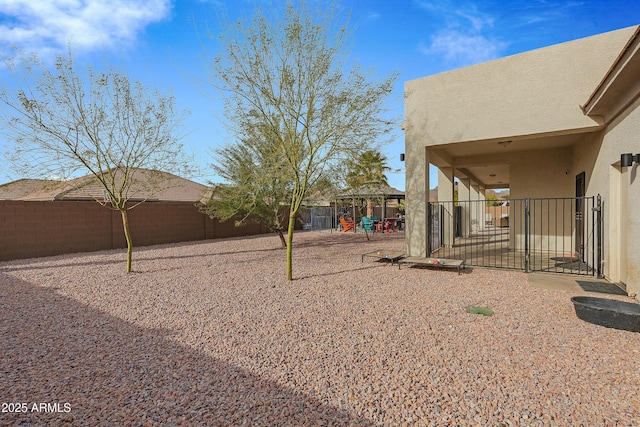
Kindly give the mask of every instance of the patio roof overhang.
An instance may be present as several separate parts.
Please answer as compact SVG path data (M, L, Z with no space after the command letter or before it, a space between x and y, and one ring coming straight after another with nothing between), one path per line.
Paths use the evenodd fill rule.
M479 141L468 141L428 148L430 163L439 168L454 167L454 176L460 179L468 178L486 189L509 188L511 183L510 164L510 159L515 152L533 151L573 146L581 141L586 134L600 130L601 126L594 123L593 127L542 133L534 135L523 135L513 136L507 139L503 138Z
M640 96L640 53L640 27L639 25L627 44L600 83L586 102L581 108L585 114L606 124L612 120L636 99Z

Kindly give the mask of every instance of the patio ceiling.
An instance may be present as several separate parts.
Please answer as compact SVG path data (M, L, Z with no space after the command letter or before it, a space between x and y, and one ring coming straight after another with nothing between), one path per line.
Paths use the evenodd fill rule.
M473 166L465 168L456 168L456 177L461 178L469 178L475 182L479 183L485 188L491 189L496 188L508 188L510 184L510 166L507 164L490 164L492 165Z
M455 177L460 178L469 178L485 188L510 188L510 160L511 154L516 152L531 151L573 146L584 138L585 131L565 134L538 135L534 137L518 137L481 141L474 141L434 146L433 148L429 148L429 157L430 163L438 167L455 167Z

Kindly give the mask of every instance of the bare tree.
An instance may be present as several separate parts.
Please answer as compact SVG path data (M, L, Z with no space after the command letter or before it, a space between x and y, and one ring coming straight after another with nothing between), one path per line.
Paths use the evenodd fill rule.
M18 55L4 63L14 79L11 85L6 80L0 84L0 104L5 107L1 118L4 123L4 133L13 144L8 156L16 171L24 176L39 176L68 178L79 172L91 173L104 189L104 198L96 198L102 205L120 212L127 244L127 262L126 271L130 273L133 244L126 212L145 201L161 188L160 171L178 171L184 174L190 166L180 144L179 127L185 113L176 114L174 98L145 88L140 82L132 83L128 76L109 66L101 73L90 67L81 70L70 49L68 54L58 56L51 68L35 55Z
M231 129L237 133L240 142L249 131L260 136L284 162L289 171L291 192L287 236L287 279L292 280L292 254L295 219L309 189L333 167L378 142L392 130L393 123L385 117L384 102L393 89L397 73L380 81L371 81L362 69L349 60L349 53L346 47L350 37L348 22L340 24L337 4L314 9L305 2L288 2L284 8L266 12L259 8L253 19L246 22L223 22L217 37L220 44L220 51L211 63L212 77L211 84L221 90L226 102L226 116Z

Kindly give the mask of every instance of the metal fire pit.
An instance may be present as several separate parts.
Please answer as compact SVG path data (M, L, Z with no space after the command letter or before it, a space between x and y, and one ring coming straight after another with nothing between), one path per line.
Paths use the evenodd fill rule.
M640 304L610 299L585 296L578 296L570 298L574 305L577 317L587 322L607 327L635 332L640 332Z

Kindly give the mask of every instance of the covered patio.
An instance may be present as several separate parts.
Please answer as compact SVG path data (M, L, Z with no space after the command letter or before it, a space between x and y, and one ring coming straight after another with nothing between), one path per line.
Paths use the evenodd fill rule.
M633 26L406 82L405 118L407 249L408 256L431 256L435 251L450 256L452 251L474 260L470 265L605 276L615 282L633 283L629 267L633 244L626 238L637 222L632 212L633 169L620 163L621 153L635 153L639 105L637 72L640 68L640 27ZM497 218L489 213L485 194L488 189L510 190L509 208ZM429 201L430 164L438 168L437 203Z

